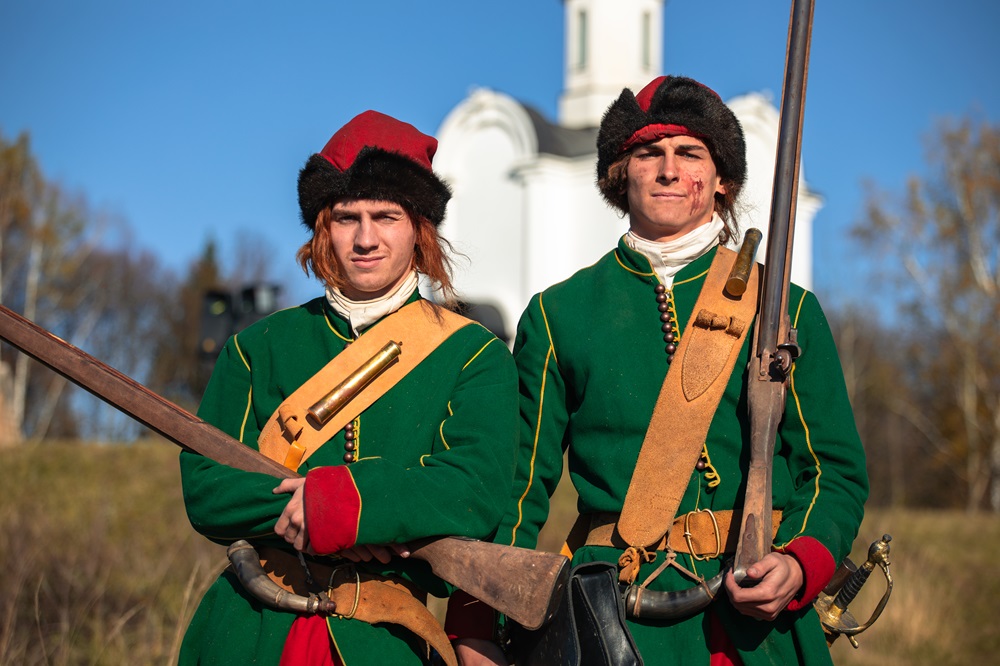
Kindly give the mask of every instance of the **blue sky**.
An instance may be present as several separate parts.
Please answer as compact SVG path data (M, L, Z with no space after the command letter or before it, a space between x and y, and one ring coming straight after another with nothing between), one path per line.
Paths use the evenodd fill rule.
M137 245L154 251L166 265L182 269L214 237L226 257L241 236L272 248L275 277L284 282L291 300L302 300L319 292L294 266L294 252L307 236L298 221L295 185L298 170L341 124L368 107L395 115L433 135L448 112L477 86L506 92L554 117L563 74L563 6L561 0L508 0L504 2L433 0L238 2L175 0L169 3L99 0L0 0L0 131L8 140L27 130L44 173L128 222ZM858 262L844 236L862 212L864 180L898 193L909 175L924 173L924 139L940 119L972 114L995 123L1000 119L1000 79L993 70L1000 61L1000 3L972 0L942 3L925 0L819 0L815 15L803 141L805 176L826 203L814 222L815 287L826 297L844 299L865 295L857 285ZM769 91L779 100L790 2L668 0L664 10L664 70L701 79L727 99L751 91Z

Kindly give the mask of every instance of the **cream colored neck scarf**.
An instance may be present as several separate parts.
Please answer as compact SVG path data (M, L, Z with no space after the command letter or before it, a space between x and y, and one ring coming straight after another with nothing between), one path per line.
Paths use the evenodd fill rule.
M648 258L653 269L663 284L669 289L672 285L674 276L684 267L694 260L703 255L720 242L720 234L725 226L719 215L713 215L711 221L674 240L663 242L652 241L641 237L630 230L624 238L627 246Z
M347 298L339 289L328 287L326 291L326 299L335 312L347 319L350 325L355 338L366 328L385 316L394 312L404 305L417 288L418 284L418 276L416 270L411 270L408 276L391 292L379 298L366 301L355 301Z

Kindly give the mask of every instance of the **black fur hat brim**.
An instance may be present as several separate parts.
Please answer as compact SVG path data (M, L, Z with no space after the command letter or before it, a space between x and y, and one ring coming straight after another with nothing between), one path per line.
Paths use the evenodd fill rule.
M303 224L313 231L320 211L341 198L393 201L415 214L426 218L438 226L444 218L447 204L451 197L450 187L434 174L405 156L378 148L366 147L360 151L349 169L341 172L322 155L313 154L300 172L298 182L298 195Z
M610 166L623 154L626 142L638 131L653 124L684 126L693 135L700 137L708 147L721 180L741 188L746 179L746 146L743 130L736 116L714 92L692 79L681 77L666 77L653 94L648 111L643 110L630 89L624 89L618 99L605 112L599 130L597 141L598 154L597 171L598 183L605 180Z

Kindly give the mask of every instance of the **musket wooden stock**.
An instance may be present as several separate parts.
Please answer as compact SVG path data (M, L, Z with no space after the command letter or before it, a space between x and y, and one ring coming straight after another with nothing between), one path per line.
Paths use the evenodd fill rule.
M299 477L297 473L273 461L112 368L0 304L0 338L181 447L196 452L222 464L245 471L263 473L279 479ZM460 588L530 629L538 628L550 619L568 576L568 559L561 555L455 537L440 537L411 544L411 557L426 561L437 576Z
M744 586L758 582L746 575L747 568L771 552L772 467L777 428L784 411L788 376L794 356L795 342L787 312L802 127L814 0L793 0L790 17L774 181L763 282L755 327L754 356L751 360L748 384L751 436L751 451L742 523L733 570L735 580Z

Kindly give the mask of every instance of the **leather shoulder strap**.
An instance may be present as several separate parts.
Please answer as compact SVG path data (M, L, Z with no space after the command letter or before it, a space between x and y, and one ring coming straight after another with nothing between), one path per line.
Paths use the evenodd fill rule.
M619 534L629 546L646 547L659 542L671 525L696 463L702 451L709 427L725 390L756 311L760 266L751 272L746 291L737 298L725 292L726 281L736 257L736 252L719 247L663 384L652 415L629 486L618 525Z
M457 330L474 322L443 308L436 308L424 300L418 300L401 308L366 331L318 372L287 397L270 418L258 439L259 450L266 456L294 470L342 428L375 402ZM321 428L306 419L306 412L349 375L374 356L390 340L402 345L399 358L354 397Z

